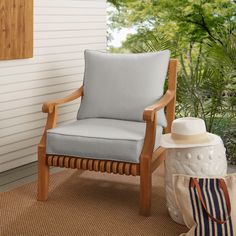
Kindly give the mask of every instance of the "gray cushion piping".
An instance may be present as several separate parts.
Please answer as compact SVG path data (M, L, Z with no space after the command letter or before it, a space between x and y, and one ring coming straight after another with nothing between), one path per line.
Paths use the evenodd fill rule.
M60 156L64 155L73 157L77 158L76 157L78 158L78 156L77 154L72 154L74 153L69 154L63 153L64 154L60 153L61 154L48 152L45 154L50 155L60 155L58 156L62 155ZM119 159L119 160L115 158L114 158L109 161L112 161L122 162L131 163L136 163L134 164L140 163L140 161L138 162L130 161L128 162L127 159ZM79 156L79 157L83 158L83 157L85 158L97 160L101 160L101 158L99 158L93 157L93 154L89 155L91 154L87 155L89 154L85 155L83 154ZM124 156L118 155L115 156L123 157ZM141 154L140 152L139 159L140 159ZM109 159L105 159L103 160L107 160ZM137 147L137 144L136 145Z
M131 141L131 142L144 140L144 138L140 139L124 139L108 138L92 137L79 135L63 134L53 132L50 131L46 133L49 134L51 133L52 134L64 136L80 137L87 138L98 139L113 140L127 141Z

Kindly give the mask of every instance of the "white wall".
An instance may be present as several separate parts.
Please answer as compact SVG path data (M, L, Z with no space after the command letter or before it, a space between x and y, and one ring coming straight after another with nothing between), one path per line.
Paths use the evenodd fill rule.
M5 61L0 61L0 172L22 165L32 162L36 160L37 145L42 134L46 119L46 115L41 112L42 102L52 99L64 96L70 93L79 87L82 83L84 66L83 53L84 49L106 50L106 5L105 0L34 0L34 57L31 59L25 59ZM59 123L67 122L75 118L79 102L77 101L62 106L59 110Z

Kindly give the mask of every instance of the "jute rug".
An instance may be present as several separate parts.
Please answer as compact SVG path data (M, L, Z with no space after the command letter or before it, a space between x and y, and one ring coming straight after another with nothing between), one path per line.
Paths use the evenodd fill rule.
M98 173L86 171L68 170L52 175L50 185L50 195L47 202L36 202L36 193L37 183L31 183L0 195L1 212L0 216L1 222L1 236L31 236L40 235L44 236L51 235L59 236L90 235L100 235L104 236L109 235L139 236L143 235L174 236L187 231L185 227L179 225L172 221L168 214L166 207L164 184L164 173L163 166L155 171L153 178L153 196L152 217L143 217L138 215L139 177L125 176Z

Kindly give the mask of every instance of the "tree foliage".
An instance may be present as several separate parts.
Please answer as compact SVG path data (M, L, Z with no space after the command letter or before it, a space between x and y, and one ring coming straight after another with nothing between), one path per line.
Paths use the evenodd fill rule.
M137 30L136 34L129 35L127 39L122 46L122 51L126 50L134 53L141 52L157 51L165 49L170 49L172 53L172 57L178 57L180 66L178 76L177 103L177 116L194 116L204 118L209 132L214 132L221 135L224 140L231 161L236 160L236 71L236 2L231 0L177 0L173 1L167 0L143 0L139 1L125 0L119 1L113 0L112 3L116 7L117 11L110 14L110 27L118 29L124 27L131 27Z

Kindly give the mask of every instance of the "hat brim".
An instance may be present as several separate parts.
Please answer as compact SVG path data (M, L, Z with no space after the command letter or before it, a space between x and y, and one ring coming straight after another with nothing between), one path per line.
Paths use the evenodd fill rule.
M207 133L207 139L209 139L205 141L200 143L199 142L195 143L194 142L190 143L180 142L176 141L171 138L171 133L167 134L162 135L160 146L164 147L165 148L184 148L197 147L208 146L215 145L221 142L222 142L220 137L216 135L211 133Z

